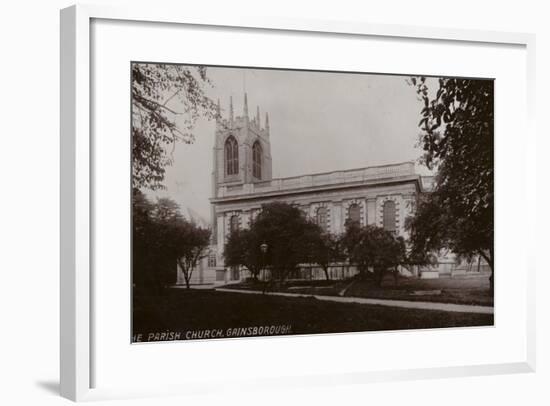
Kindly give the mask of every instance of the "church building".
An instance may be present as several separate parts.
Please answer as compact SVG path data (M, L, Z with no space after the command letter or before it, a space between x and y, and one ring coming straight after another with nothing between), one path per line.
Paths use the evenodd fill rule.
M417 195L430 187L431 178L424 178L415 172L414 162L405 162L379 166L374 166L280 178L272 178L271 133L268 113L261 119L259 106L252 117L249 113L247 95L245 94L242 115L234 115L232 99L230 103L228 117L221 117L219 103L213 152L212 192L211 205L212 243L209 257L202 263L194 279L200 283L225 283L241 280L249 276L247 271L225 268L223 250L231 230L249 227L250 223L260 211L263 204L279 201L297 205L309 218L313 219L326 231L337 234L344 232L344 224L348 218L363 225L374 224L406 238L405 219L413 212ZM349 268L346 272L335 270L334 278L353 276ZM319 270L318 277L323 277Z

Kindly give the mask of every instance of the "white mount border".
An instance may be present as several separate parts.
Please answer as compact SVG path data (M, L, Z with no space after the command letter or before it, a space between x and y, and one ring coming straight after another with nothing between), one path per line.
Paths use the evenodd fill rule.
M311 32L326 34L362 35L399 38L485 43L526 46L527 55L527 131L529 136L525 138L529 155L536 157L535 112L535 34L392 25L370 24L362 22L313 20L259 17L232 18L216 16L191 16L183 14L181 9L163 9L155 6L123 8L106 6L76 5L61 10L60 69L61 96L60 145L60 230L61 234L60 247L60 395L75 401L103 398L124 397L121 393L104 392L100 389L92 389L90 369L93 363L90 351L90 292L91 288L90 269L91 254L90 245L91 222L90 217L91 182L90 159L90 26L92 19L104 19L143 22L172 23L223 27ZM535 327L535 254L530 252L527 264L528 313L526 330L527 336L526 360L520 363L374 372L324 376L305 376L299 380L298 385L355 384L378 381L420 379L527 372L535 371L536 332ZM213 388L203 385L158 388L158 395L206 392L212 392ZM297 386L297 379L288 377L253 384L254 389L284 385ZM535 235L535 211L529 211L529 230ZM536 183L534 175L525 187L535 197ZM528 168L530 175L536 174L534 158ZM225 392L229 388L219 388Z

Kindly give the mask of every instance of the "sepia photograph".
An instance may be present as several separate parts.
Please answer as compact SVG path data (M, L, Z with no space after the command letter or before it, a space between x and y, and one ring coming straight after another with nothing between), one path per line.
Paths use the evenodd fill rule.
M494 78L440 77L419 75L178 64L135 61L130 66L131 96L132 254L132 343L448 328L492 327L494 323Z

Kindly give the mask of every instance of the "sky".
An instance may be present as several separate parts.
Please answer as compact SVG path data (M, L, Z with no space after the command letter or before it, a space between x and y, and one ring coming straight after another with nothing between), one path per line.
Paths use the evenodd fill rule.
M230 95L233 97L235 116L242 115L244 92L248 95L249 116L253 118L259 105L263 127L266 111L269 115L273 178L364 167L418 160L422 152L418 145L420 111L422 107L413 87L406 83L407 76L371 74L317 72L238 68L208 67L207 74L213 84L206 89L207 95L221 103L222 116L228 117ZM193 217L198 216L209 222L211 189L212 149L214 145L215 122L201 118L194 127L195 142L191 144L177 144L173 152L173 165L166 170L165 185L167 190L156 192L156 196L167 196L179 203L184 214ZM416 170L422 174L431 174L427 169L417 163ZM431 79L427 85L432 87L437 79Z

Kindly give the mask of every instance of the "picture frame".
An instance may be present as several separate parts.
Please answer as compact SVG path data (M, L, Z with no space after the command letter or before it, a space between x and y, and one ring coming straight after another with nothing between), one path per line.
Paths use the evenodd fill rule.
M220 16L188 16L183 8L172 10L157 10L153 7L114 8L102 6L76 5L61 11L61 171L61 226L60 307L61 395L75 401L125 396L148 395L152 392L124 388L102 388L95 385L93 372L96 356L92 332L96 328L93 314L95 281L93 273L94 247L91 236L94 232L93 183L93 155L91 101L94 94L91 69L92 47L92 22L96 20L108 20L128 23L146 23L188 25L221 29L242 28L248 32L256 30L281 31L290 34L304 32L319 35L341 35L377 38L403 38L411 41L426 40L464 45L475 44L513 46L525 49L527 78L526 83L527 116L525 121L526 154L535 154L534 115L534 93L535 81L534 62L535 36L530 34L371 24L364 22L348 22L267 18L233 19ZM525 358L517 362L509 362L439 367L425 367L316 375L304 375L297 379L291 376L260 380L253 385L269 388L278 385L308 385L350 383L363 383L382 380L419 379L526 372L535 371L535 271L533 255L528 254L525 261L526 289ZM174 393L181 394L208 391L209 387L199 379L196 383L157 388L156 394ZM525 186L534 197L535 184L527 182ZM525 179L535 172L533 167L526 167ZM534 224L534 210L527 214L529 224Z

